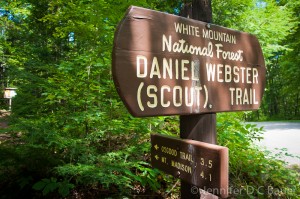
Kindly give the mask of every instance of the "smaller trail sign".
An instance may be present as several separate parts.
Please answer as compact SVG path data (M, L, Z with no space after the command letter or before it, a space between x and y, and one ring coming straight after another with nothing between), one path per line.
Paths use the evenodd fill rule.
M195 185L200 188L215 195L218 195L224 198L228 197L228 148L220 146L197 141L184 139L180 139L173 137L165 136L157 134L151 134L151 163L153 167L161 170L188 183Z
M112 60L112 67L114 83L121 98L133 116L183 115L245 110L255 110L259 108L264 91L266 70L261 47L256 37L250 34L199 21L147 9L131 6L115 32Z

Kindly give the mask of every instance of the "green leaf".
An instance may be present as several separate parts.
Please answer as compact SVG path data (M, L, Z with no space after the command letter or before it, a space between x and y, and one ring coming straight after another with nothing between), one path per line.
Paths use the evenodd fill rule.
M44 188L47 184L47 182L46 182L42 180L43 181L40 181L36 183L33 185L33 189L38 190L39 190L39 191L44 189Z
M47 195L48 193L52 192L58 188L58 183L54 182L51 182L47 184L44 188L42 192L43 192L43 195Z

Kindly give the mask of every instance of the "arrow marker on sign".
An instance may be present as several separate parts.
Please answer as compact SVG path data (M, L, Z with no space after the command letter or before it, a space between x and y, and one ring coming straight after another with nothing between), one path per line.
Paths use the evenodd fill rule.
M159 149L159 148L157 144L153 147L157 150Z

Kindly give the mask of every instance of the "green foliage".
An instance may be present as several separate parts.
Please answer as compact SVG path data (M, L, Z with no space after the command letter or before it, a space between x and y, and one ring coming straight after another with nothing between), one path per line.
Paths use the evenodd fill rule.
M14 98L13 113L10 118L10 129L6 132L14 139L0 143L0 194L2 198L19 198L25 195L31 198L48 198L71 197L75 191L87 194L94 191L93 197L103 198L111 195L126 196L158 192L165 196L179 189L173 178L165 175L150 166L150 154L149 132L157 132L169 135L178 135L178 117L134 118L130 116L116 93L111 74L111 54L115 29L130 4L172 13L178 11L181 1L142 0L114 1L110 0L46 1L21 0L23 1L9 1L0 5L16 15L25 15L17 22L1 18L1 26L5 27L5 35L0 37L0 53L1 65L6 67L5 77L9 76L9 83L18 87L18 95ZM238 119L239 114L221 114L218 118L219 143L230 148L230 173L233 186L240 189L248 185L255 187L256 192L252 194L242 193L240 197L261 197L258 188L271 186L280 189L290 188L297 191L285 196L293 198L299 191L299 187L294 180L287 180L298 175L285 168L284 163L269 159L266 153L252 146L252 142L260 137L259 130L250 125L243 126ZM268 56L286 46L277 47L293 24L282 27L282 22L278 24L278 35L274 30L278 20L273 18L272 11L279 17L292 17L284 8L278 7L270 1L270 7L253 9L253 2L239 0L221 1L214 2L215 22L230 27L235 27L241 30L248 30L258 35ZM265 17L273 31L264 29L256 30L264 20L264 12L270 14ZM2 87L8 80L4 79ZM244 157L246 161L241 161Z
M230 27L235 29L240 30L242 23L245 19L243 18L245 17L244 13L251 9L254 5L254 1L233 0L228 0L226 1L222 0L214 0L212 1L213 15L213 23L221 25L225 27Z
M297 30L292 29L290 32L293 34L283 42L287 44L289 51L285 51L277 54L271 61L271 69L269 73L268 87L265 98L266 105L263 109L268 110L267 115L272 118L279 119L300 119L300 89L299 84L297 81L300 77L300 72L299 65L300 61L299 56L299 44L300 34L299 17L300 5L299 1L288 1L287 3L283 3L286 7L291 9L295 13L296 17L293 23L297 23Z
M274 154L259 148L256 144L258 141L262 139L261 134L262 128L258 128L252 124L242 124L240 120L242 113L233 113L227 114L218 114L218 143L229 148L229 154L230 160L229 164L230 172L230 187L231 197L240 198L298 198L300 191L299 178L300 176L298 172L287 168L287 163L280 160L278 160L280 153Z
M38 182L33 185L33 189L38 190L42 190L42 192L44 196L51 192L56 191L54 190L58 189L58 193L63 197L65 197L69 194L70 190L70 189L74 188L74 185L69 183L70 182L65 181L61 182L58 182L57 179L52 177L53 178L47 179L42 179L42 180Z
M214 23L222 25L231 28L247 32L254 34L258 38L263 50L267 69L267 84L261 110L252 114L252 119L299 119L300 109L299 84L294 80L299 79L298 57L299 53L299 1L295 0L288 1L256 0L252 1L234 0L225 1L221 0L212 0L213 8L213 13Z
M23 142L17 135L11 140L6 141L0 144L0 155L1 159L0 170L0 180L1 178L0 187L1 187L0 192L1 198L17 198L23 195L26 195L31 198L33 198L37 195L31 192L33 183L37 180L42 176L48 177L51 172L52 168L56 166L61 162L58 155L53 154L49 153L49 151L37 145L25 144Z
M149 164L149 132L157 129L163 121L161 118L137 119L130 116L124 106L120 101L112 81L111 72L111 54L116 24L120 21L129 5L137 5L152 8L172 10L165 2L129 1L102 1L78 1L74 2L56 1L23 1L13 6L16 11L21 7L27 9L27 16L22 23L16 24L6 33L7 41L11 41L10 48L14 50L13 55L9 54L10 60L5 62L10 66L9 74L11 79L18 88L18 96L14 99L13 113L11 117L11 132L23 132L19 141L25 145L15 144L16 151L15 156L4 158L14 162L12 169L16 169L20 158L27 157L28 161L22 162L22 166L27 169L31 168L31 163L35 162L37 167L45 168L45 172L37 169L38 173L29 172L30 181L23 180L21 184L25 183L41 193L46 197L53 197L57 193L64 197L74 188L87 187L103 187L97 191L99 195L109 193L113 190L111 194L129 195L142 190L157 190L160 186L156 179L160 174L157 170L153 170ZM34 155L27 153L32 149L36 149ZM36 161L39 156L44 157L42 162ZM17 176L25 175L21 172L13 174ZM7 185L8 189L16 186Z
M296 27L297 23L295 20L294 12L286 5L279 5L274 1L270 0L262 1L253 1L231 0L229 1L217 0L213 2L213 12L215 23L231 28L251 33L257 36L263 49L264 54L268 67L269 58L274 56L275 53L280 52L287 49L287 46L282 42Z

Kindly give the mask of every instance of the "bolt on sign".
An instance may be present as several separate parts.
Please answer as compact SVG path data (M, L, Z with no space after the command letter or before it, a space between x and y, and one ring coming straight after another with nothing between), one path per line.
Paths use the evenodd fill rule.
M152 166L183 180L215 195L221 196L223 198L228 197L228 148L220 146L197 141L191 140L180 139L173 137L156 134L151 134L151 141L152 145L151 150L151 162Z
M128 11L116 30L114 43L112 64L114 83L121 98L133 116L183 115L205 113L247 110L255 110L259 108L264 91L266 70L261 47L256 37L250 34L207 23L160 12L132 6Z

